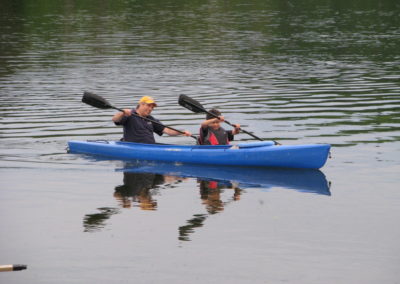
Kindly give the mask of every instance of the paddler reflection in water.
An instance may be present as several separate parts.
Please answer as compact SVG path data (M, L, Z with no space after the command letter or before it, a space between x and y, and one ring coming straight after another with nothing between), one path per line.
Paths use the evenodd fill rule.
M132 203L137 204L138 207L143 210L155 210L157 207L157 202L153 199L152 195L156 194L159 186L165 183L165 179L163 175L151 173L140 173L124 172L123 185L117 186L115 189L114 196L120 203L121 207L126 208L132 208Z
M123 185L117 186L115 188L114 196L117 200L122 208L138 207L143 210L157 210L157 201L152 197L159 192L158 191L161 186L167 186L176 183L181 182L184 178L175 177L152 173L144 173L124 172ZM108 219L113 215L120 213L120 208L100 207L98 213L84 215L84 232L94 232L104 228Z
M117 125L123 125L123 136L122 141L131 142L150 144L156 143L153 132L161 136L164 133L172 136L183 135L181 133L166 127L159 123L154 123L159 121L150 114L157 105L154 99L148 96L143 96L139 101L136 109L125 109L121 112L116 113L112 118L113 122ZM192 134L188 131L183 131L185 136L191 136ZM153 122L140 118L143 117L153 120Z
M210 214L214 214L219 212L223 210L225 205L230 202L240 200L241 189L237 187L238 186L229 182L225 182L210 180L199 180L200 194L202 202L206 207L207 212ZM232 198L226 202L222 201L221 196L223 189L233 189L234 191Z
M115 186L114 196L122 208L128 208L137 207L143 210L157 210L157 202L154 197L162 187L174 184L186 179L182 177L170 176L152 173L146 173L124 172L123 185ZM239 200L241 195L242 190L234 183L226 181L204 180L198 178L201 202L205 206L207 213L194 214L192 218L188 220L186 225L179 227L179 235L178 239L182 241L189 241L189 235L194 232L194 228L202 227L205 220L209 216L223 211L225 206L231 202ZM100 230L106 226L106 222L111 216L121 212L119 208L107 207L98 208L99 212L85 215L83 223L85 232L94 232ZM225 189L234 189L233 195L224 202L222 196Z

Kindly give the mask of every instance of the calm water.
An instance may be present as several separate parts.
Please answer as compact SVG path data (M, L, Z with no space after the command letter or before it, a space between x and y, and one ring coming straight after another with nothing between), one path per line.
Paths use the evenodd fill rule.
M0 203L0 264L21 263L29 265L26 271L0 274L0 283L361 283L398 283L400 276L399 180L400 156L400 6L397 1L250 1L105 1L21 1L0 2ZM320 171L181 166L150 163L125 163L67 154L67 140L105 139L118 140L122 131L110 121L114 111L94 109L80 102L83 91L90 91L105 97L117 107L133 107L143 94L155 97L160 105L152 113L167 125L197 133L203 115L191 113L177 104L179 94L190 95L208 108L218 107L228 120L265 139L274 139L283 144L332 143L332 157ZM193 139L185 137L158 137L157 142L191 144ZM239 134L236 141L253 141L249 135Z

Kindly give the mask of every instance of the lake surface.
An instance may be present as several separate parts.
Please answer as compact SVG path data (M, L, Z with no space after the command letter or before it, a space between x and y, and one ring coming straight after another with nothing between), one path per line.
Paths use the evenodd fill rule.
M396 1L236 1L2 1L0 12L0 222L0 264L22 263L29 266L25 271L0 274L0 283L363 283L398 283L400 276L400 206L400 4ZM196 134L205 115L192 113L177 104L180 93L199 100L206 108L219 107L226 119L267 140L276 140L283 144L328 143L332 145L331 158L320 171L203 167L179 167L152 163L111 161L67 153L67 140L120 139L122 131L110 121L114 111L96 109L80 102L84 91L98 93L119 108L134 107L142 95L154 96L159 105L152 114L167 125ZM155 137L159 143L193 144L191 137L164 137ZM233 142L255 141L243 132Z

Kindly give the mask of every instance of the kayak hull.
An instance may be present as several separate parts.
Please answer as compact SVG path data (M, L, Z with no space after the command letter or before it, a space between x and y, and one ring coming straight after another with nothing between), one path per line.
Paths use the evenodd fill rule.
M230 145L211 146L203 145L179 145L157 144L147 144L113 141L68 141L69 153L76 153L93 155L122 160L145 160L199 164L214 165L275 167L304 168L318 169L324 166L328 157L330 149L330 144L324 144L292 145L276 146L272 141L267 141L256 143L242 143L234 146Z

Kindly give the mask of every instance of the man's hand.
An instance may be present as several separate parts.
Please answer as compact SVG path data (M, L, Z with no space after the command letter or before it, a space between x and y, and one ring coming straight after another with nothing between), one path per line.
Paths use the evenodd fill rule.
M123 109L123 112L119 112L115 114L112 118L112 120L113 122L118 123L121 121L124 116L128 116L127 117L131 115L132 113L133 112L129 109Z
M132 110L130 109L123 109L124 116L131 116L132 112Z

